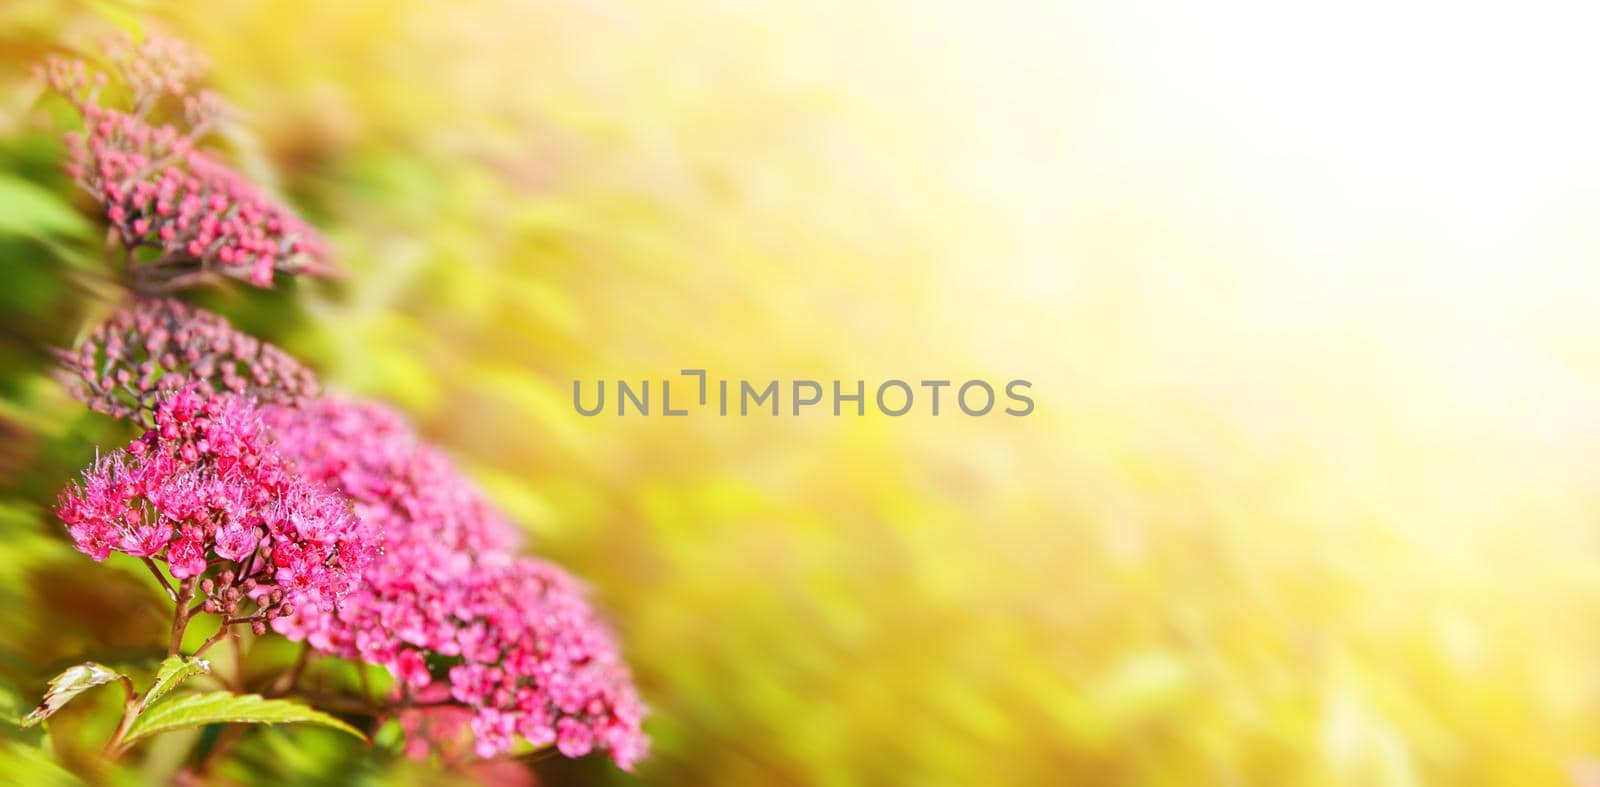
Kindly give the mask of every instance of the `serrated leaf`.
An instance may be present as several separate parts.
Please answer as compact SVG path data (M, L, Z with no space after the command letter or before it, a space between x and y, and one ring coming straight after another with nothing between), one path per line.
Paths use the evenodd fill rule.
M266 699L257 694L237 695L224 691L181 696L150 707L134 721L123 741L125 747L142 739L167 732L218 723L310 723L346 732L365 741L365 736L352 726L330 715L306 706L284 700Z
M53 714L74 697L91 688L118 680L126 680L125 676L96 662L86 662L69 668L50 680L48 689L38 706L22 720L21 727L28 727L38 723Z
M35 236L59 235L81 237L88 234L90 224L75 211L60 196L29 181L10 175L0 175L0 234Z
M210 663L203 659L172 656L164 660L160 666L154 682L141 702L141 714L164 696L183 682L193 676L210 672Z

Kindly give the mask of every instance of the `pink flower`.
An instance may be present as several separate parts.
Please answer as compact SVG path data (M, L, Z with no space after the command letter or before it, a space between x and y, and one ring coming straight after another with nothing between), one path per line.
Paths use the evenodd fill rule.
M196 148L196 141L209 131L221 102L208 92L189 96L188 87L203 69L200 59L173 40L152 38L137 46L128 43L111 56L134 96L134 107L147 107L167 98L182 99L185 126L146 123L142 111L123 111L99 104L105 75L93 73L83 62L51 57L42 71L47 83L74 105L83 118L84 132L67 135L67 173L102 206L104 214L125 247L155 249L154 259L142 263L142 282L169 288L217 273L264 287L272 287L274 273L324 275L332 272L326 249L312 228L241 175Z
M103 562L109 555L113 547L119 545L118 531L102 522L90 522L82 524L69 525L69 531L78 549L88 555L97 562Z
M591 728L571 717L564 717L557 722L556 743L558 750L564 755L570 757L580 757L589 753L594 745L594 734Z
M233 396L203 394L191 387L164 395L152 411L150 428L126 449L113 452L85 470L81 481L64 490L56 510L81 551L103 561L113 550L166 562L171 577L184 582L214 573L217 580L199 584L206 611L234 615L241 603L254 603L261 623L277 619L301 603L324 602L332 610L357 582L364 568L380 552L377 529L355 517L339 495L293 473L270 445L255 405ZM302 533L315 533L316 541L304 540Z
M408 649L398 653L393 660L395 677L408 686L414 688L426 687L432 679L421 651L413 649Z
M114 312L74 349L58 353L68 385L74 396L97 410L120 417L146 416L164 396L186 385L201 393L232 393L245 395L267 404L296 404L316 395L318 384L311 372L280 349L237 331L222 317L173 299L138 299ZM144 450L143 444L134 444L129 451Z
M159 520L155 523L137 525L124 531L119 547L124 552L135 557L147 557L157 554L172 538L172 526L170 521Z
M237 524L229 524L219 529L216 538L214 549L219 556L229 560L239 561L256 550L259 540L252 528L247 528Z
M406 738L405 753L415 759L421 759L436 751L448 762L458 760L469 754L472 747L472 735L471 724L475 717L474 712L461 706L439 704L448 698L448 691L441 691L437 686L414 691L414 697L418 706L405 708L397 714ZM500 784L502 781L488 781L484 783Z
M221 318L171 300L138 300L110 317L78 348L61 356L75 394L97 410L139 420L146 431L128 446L98 461L62 493L57 511L77 547L99 562L119 551L168 568L184 603L197 591L202 610L308 642L321 652L378 663L390 669L406 699L454 705L404 708L399 715L414 754L419 744L471 747L483 758L506 752L518 736L576 758L602 748L623 768L631 768L649 747L640 725L644 711L610 630L591 606L577 581L553 565L512 556L519 534L438 451L420 442L396 414L377 406L312 399L314 376L281 351L236 331ZM83 132L68 135L66 171L98 204L132 266L135 291L167 291L222 275L270 288L278 274L324 275L333 269L313 228L227 165L196 147L221 108L213 95L190 92L202 62L175 42L152 38L114 50L110 56L134 101L126 111L100 103L105 78L80 62L51 58L43 75L83 118ZM182 102L182 123L152 123L146 118L172 116L160 102Z
M514 742L515 728L515 718L491 708L480 711L471 723L476 739L475 749L480 757L491 757L510 748Z
M166 555L171 575L179 580L202 574L206 568L205 549L202 541L191 532L172 543Z
M164 94L182 95L190 83L200 77L205 70L205 61L181 40L152 35L137 43L125 35L112 40L107 56L118 68L137 98L154 98Z
M518 734L538 746L553 744L570 757L603 747L621 767L632 768L649 746L640 726L644 711L610 632L585 599L580 584L556 566L507 554L516 540L513 529L437 451L419 442L394 413L376 406L321 399L302 408L272 407L265 414L280 452L295 461L297 474L320 480L349 496L359 517L384 530L385 552L366 567L363 584L349 595L337 613L324 606L300 608L296 615L274 621L274 628L293 639L304 639L323 652L385 665L402 685L448 690L448 696L472 712L471 725L480 757L508 751ZM425 668L430 656L454 661L443 687Z
M308 543L303 549L293 543L277 547L274 552L274 563L279 566L274 575L280 588L303 599L319 599L324 589L331 585L329 574L322 563L327 557L323 548Z

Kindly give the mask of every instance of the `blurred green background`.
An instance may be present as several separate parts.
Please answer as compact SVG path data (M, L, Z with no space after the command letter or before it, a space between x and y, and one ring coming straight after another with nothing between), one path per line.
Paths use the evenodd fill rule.
M1596 330L1594 113L1568 100L1593 58L1568 19L1369 5L1293 14L1275 5L806 3L572 0L131 3L7 0L0 13L0 683L27 704L54 669L86 655L138 653L160 637L160 606L126 565L96 565L72 551L46 510L60 484L119 428L82 410L48 379L43 347L71 342L111 295L94 261L99 240L58 168L62 120L27 73L50 50L88 46L108 25L187 37L214 61L211 82L239 111L219 142L246 171L290 199L333 240L347 278L266 292L207 291L198 298L311 362L335 389L393 401L457 458L550 557L587 579L617 628L648 703L655 750L636 778L656 784L1526 785L1580 780L1600 750L1600 528L1600 331ZM717 379L1032 379L1033 416L783 417L579 418L569 404L572 380L666 378L700 367ZM419 782L457 778L310 731L274 730L252 739L226 778L261 783ZM88 710L64 714L53 735L61 763L80 772L94 750ZM602 761L533 763L544 783L628 783ZM166 779L183 753L174 743L114 779ZM51 760L18 743L14 775L41 784Z

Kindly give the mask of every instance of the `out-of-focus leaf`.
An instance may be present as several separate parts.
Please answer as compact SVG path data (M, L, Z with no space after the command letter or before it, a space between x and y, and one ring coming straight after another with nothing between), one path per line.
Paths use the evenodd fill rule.
M49 787L79 785L86 783L56 762L49 753L42 749L31 745L0 745L0 771L6 784L25 785L32 787Z
M141 702L141 713L148 709L168 693L190 677L211 672L209 662L203 659L172 656L163 661L154 682Z
M142 739L167 732L218 723L309 723L342 731L365 740L365 736L353 727L334 717L306 706L284 700L266 699L254 694L238 695L225 692L186 695L166 701L148 709L132 723L123 745L130 745Z
M38 706L22 720L22 727L32 726L49 717L76 696L91 688L118 680L127 681L127 677L96 662L86 662L67 669L51 680L47 691Z
M21 724L23 716L22 712L25 707L20 697L8 687L0 686L0 719L13 724Z
M12 175L0 174L0 234L7 234L37 237L53 235L86 236L89 231L89 223L77 213L59 196L28 181Z
M397 719L390 719L381 725L374 735L373 740L374 744L382 748L393 748L398 746L404 738L404 729Z

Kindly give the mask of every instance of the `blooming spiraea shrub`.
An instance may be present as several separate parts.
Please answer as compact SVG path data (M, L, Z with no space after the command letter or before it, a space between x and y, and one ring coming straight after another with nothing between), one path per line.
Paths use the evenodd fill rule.
M63 379L76 398L98 411L123 418L144 417L154 410L163 395L188 386L208 394L233 393L263 404L299 404L318 394L316 376L283 350L234 329L225 319L172 298L139 298L114 312L72 350L58 352Z
M115 45L108 59L117 80L81 61L52 57L41 76L81 116L85 131L69 135L67 172L97 203L108 225L114 267L131 293L75 347L58 352L67 390L93 409L135 423L143 432L124 446L105 452L62 490L56 510L76 548L97 562L124 557L142 566L174 605L166 658L143 694L129 675L91 661L62 673L25 723L41 723L73 696L93 686L120 680L126 693L124 713L105 750L113 758L160 732L210 724L296 722L319 724L363 736L387 725L400 731L407 754L484 757L548 747L573 758L601 749L627 770L645 754L644 710L612 632L590 603L580 582L555 565L518 554L519 532L438 449L420 440L399 414L381 405L322 395L315 375L287 352L238 331L224 318L169 296L186 287L237 279L268 288L276 275L330 273L327 250L303 221L197 145L221 109L215 97L192 90L202 71L200 59L171 39ZM308 668L321 659L376 665L390 676L389 684L342 697L307 691L310 706L295 701ZM280 636L302 644L301 658L252 688L243 664L255 639ZM199 694L175 688L212 668L202 655L231 639L238 662L228 691ZM192 625L213 632L190 650Z
M253 583L257 573L266 573L261 584L241 588L253 602L272 594L271 612L289 613L287 602L336 601L347 594L379 548L378 528L354 515L336 493L306 480L270 447L257 406L245 400L225 395L204 396L185 388L162 400L153 416L153 426L129 445L97 461L80 483L67 488L57 509L79 549L99 561L115 550L140 558L163 557L172 576L180 581L199 576L220 562L240 582Z
M96 201L124 250L124 262L146 289L169 290L200 282L219 273L262 287L272 287L275 272L323 275L332 271L321 237L291 211L265 194L246 178L198 147L223 108L214 94L186 92L202 69L197 57L172 40L152 38L137 46L125 43L111 52L113 70L122 75L126 104L122 109L104 103L111 80L82 61L51 57L41 70L46 82L81 115L84 129L67 135L67 173ZM182 105L171 122L154 121L166 98Z
M553 743L567 756L582 756L597 747L607 749L618 764L629 768L645 751L639 728L642 710L612 636L588 604L578 583L558 567L528 558L512 558L501 550L515 538L512 530L438 451L418 441L395 413L377 405L325 400L300 408L277 407L267 416L285 454L297 458L304 473L348 494L361 518L380 526L387 538L385 555L367 570L367 581L340 604L311 605L272 623L275 629L327 653L384 665L397 677L401 694L421 694L437 682L448 686L449 698L472 710L477 753L488 756L510 749L516 735L539 747Z

